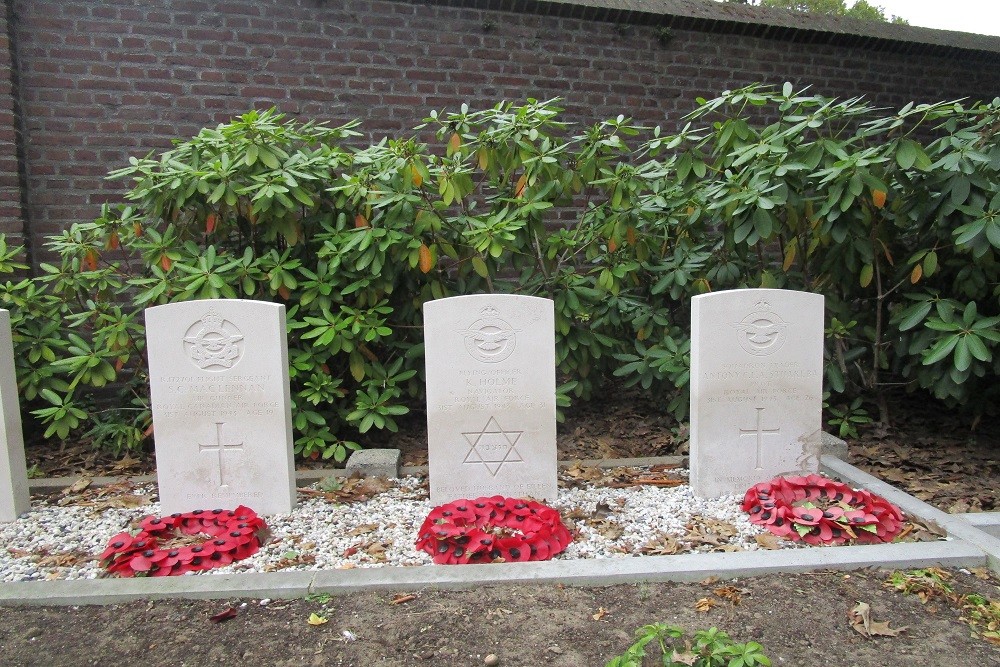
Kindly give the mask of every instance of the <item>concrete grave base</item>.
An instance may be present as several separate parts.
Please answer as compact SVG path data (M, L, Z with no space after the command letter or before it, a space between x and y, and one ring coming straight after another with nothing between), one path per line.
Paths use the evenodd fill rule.
M349 476L356 473L368 477L375 477L396 478L400 476L400 461L401 451L397 449L364 449L353 452L346 463L346 471Z
M664 581L696 581L712 576L727 578L821 570L904 569L927 567L989 567L1000 573L1000 540L992 533L1000 524L1000 515L970 518L966 515L949 515L836 458L823 456L824 472L854 486L866 488L898 505L907 514L935 524L947 532L947 540L933 542L809 548L768 551L650 556L634 558L555 561L455 566L391 567L303 572L248 573L228 575L206 574L180 577L0 583L0 605L113 604L139 599L187 598L198 599L234 598L298 598L313 593L346 594L361 591L390 590L394 592L426 588L465 589L489 585L536 583L585 586ZM608 465L625 463L608 461Z

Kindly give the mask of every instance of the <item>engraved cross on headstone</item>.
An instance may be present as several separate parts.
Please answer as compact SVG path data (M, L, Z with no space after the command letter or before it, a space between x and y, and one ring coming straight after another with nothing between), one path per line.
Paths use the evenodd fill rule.
M209 445L199 444L200 452L217 452L218 457L219 477L219 487L224 488L228 486L225 481L224 470L224 454L226 451L243 452L243 442L226 444L222 442L222 437L221 432L225 422L215 422L216 428L216 445Z
M749 435L756 436L756 465L755 469L759 470L762 469L761 460L761 452L763 437L766 435L775 435L780 434L780 428L770 429L763 428L763 412L765 408L757 407L756 410L757 415L756 422L756 428L750 429L740 429L739 432L740 437Z

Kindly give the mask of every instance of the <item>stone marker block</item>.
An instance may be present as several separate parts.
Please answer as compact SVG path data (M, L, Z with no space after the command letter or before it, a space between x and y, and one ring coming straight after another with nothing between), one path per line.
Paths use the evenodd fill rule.
M0 418L0 521L7 522L12 521L30 508L30 500L26 468L26 462L14 364L14 355L10 322L10 316L7 310L0 309L0 403L2 407Z
M230 508L243 504L263 515L291 512L295 504L295 491L285 311L284 305L246 300L204 300L155 306L146 310L147 344L158 483L162 513L167 514L201 509Z
M850 456L847 442L836 436L826 432L821 433L821 450L822 456L833 456L845 462L849 461Z
M743 493L754 484L784 473L818 471L822 446L821 427L824 300L822 295L787 290L765 289L743 289L700 295L692 298L690 479L694 493L702 498Z
M462 498L496 495L553 500L557 493L557 477L554 328L554 309L552 300L518 295L469 295L436 300L424 304L424 319L430 496L435 505Z
M354 451L347 460L346 469L349 475L355 473L365 477L376 477L395 478L399 477L399 470L401 453L399 449L387 449L366 449Z

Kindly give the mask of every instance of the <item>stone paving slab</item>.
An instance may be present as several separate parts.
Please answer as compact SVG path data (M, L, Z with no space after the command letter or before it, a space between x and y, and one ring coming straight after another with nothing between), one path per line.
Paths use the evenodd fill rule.
M387 567L340 570L198 575L179 577L0 583L0 605L75 605L119 603L139 599L188 598L202 599L233 598L295 598L318 592L341 594L374 590L465 589L486 585L536 583L584 586L657 581L698 581L712 575L727 578L820 570L903 569L933 566L956 567L979 567L987 565L1000 573L1000 540L959 516L947 514L834 457L824 456L823 463L828 472L851 484L869 489L901 507L906 513L937 524L949 533L947 541L726 553L689 554L627 558L454 566ZM664 459L645 459L647 465ZM626 465L618 460L604 465Z

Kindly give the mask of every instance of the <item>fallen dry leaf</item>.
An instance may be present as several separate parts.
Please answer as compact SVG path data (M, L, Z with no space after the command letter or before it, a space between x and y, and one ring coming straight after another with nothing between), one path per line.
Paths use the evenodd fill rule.
M229 607L229 608L210 617L209 621L213 623L220 623L231 619L237 616L238 612L235 607Z
M763 533L765 534L756 535L755 538L756 543L763 548L769 550L774 550L781 549L781 538L771 533Z
M697 600L694 606L695 610L699 612L707 612L713 607L717 605L717 603L715 600L705 597L707 598L701 598Z
M378 524L363 524L347 532L347 536L356 536L364 534L375 531L379 528Z
M62 490L62 495L68 495L81 492L91 485L92 479L88 477L84 476L78 479L69 486Z
M675 651L671 657L671 665L679 664L692 666L696 664L699 656L687 649L684 653L679 653Z
M592 617L595 621L599 621L603 619L605 615L609 614L608 610L600 606L598 610Z
M120 472L136 466L142 463L140 459L131 457L131 456L127 454L113 466L112 470L116 472Z
M581 461L575 461L571 466L563 471L563 474L569 478L573 484L578 484L586 482L597 482L603 479L605 474L601 469L595 466L584 466Z
M896 629L889 628L889 622L885 621L880 621L876 622L871 620L871 606L863 602L859 602L848 614L849 619L853 629L863 636L870 638L874 636L883 636L894 637L906 630L906 626Z
M681 546L675 538L666 533L662 533L649 541L641 547L641 553L649 555L672 555L676 554L681 550Z
M613 541L623 536L624 530L621 525L614 521L606 519L592 521L588 521L587 524L607 539Z
M292 557L280 559L277 563L273 563L265 566L264 570L269 572L283 569L299 565L306 565L315 563L315 555L308 553L304 553Z
M329 622L329 619L324 616L320 615L316 613L311 613L308 619L307 618L307 623L313 626L318 626L323 625Z
M45 554L39 557L35 564L41 567L74 567L95 559L94 555L82 552L62 552L53 554Z
M76 505L90 507L96 510L101 511L107 509L131 509L141 507L152 503L150 496L131 494L124 494L122 495L106 497L91 501L79 502L75 503Z
M738 588L734 586L725 586L714 589L713 591L716 596L729 601L734 605L739 604L743 595L747 594L750 590L742 588Z
M394 597L389 603L391 605L397 605L404 604L413 600L417 599L417 595L413 594L402 594Z

